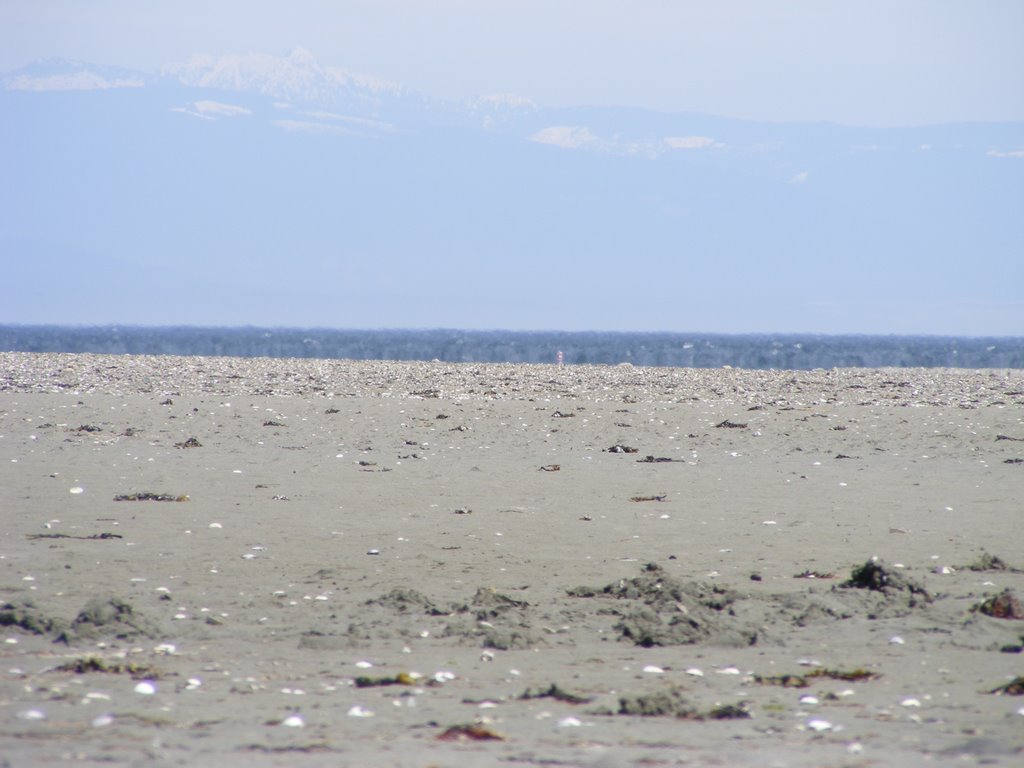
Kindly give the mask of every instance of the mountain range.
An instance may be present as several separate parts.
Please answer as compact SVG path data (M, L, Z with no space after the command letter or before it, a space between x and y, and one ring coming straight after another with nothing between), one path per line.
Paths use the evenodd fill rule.
M520 96L492 95L456 103L435 100L397 84L320 64L310 52L297 48L288 54L201 55L153 74L66 60L49 60L0 75L0 247L6 286L0 290L0 322L493 328L930 333L1009 335L1024 333L1024 123L974 123L895 128L755 122L698 114L656 112L630 108L546 107Z

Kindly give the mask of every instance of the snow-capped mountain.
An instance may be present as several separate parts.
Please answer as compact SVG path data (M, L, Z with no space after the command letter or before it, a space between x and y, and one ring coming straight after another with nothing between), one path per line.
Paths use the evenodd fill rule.
M207 54L196 54L184 64L172 65L164 68L163 74L186 86L266 95L285 102L328 104L358 98L372 104L384 98L403 98L409 94L398 84L358 74L336 67L322 66L307 49L296 48L283 57L260 53L215 56Z
M146 86L146 77L140 73L115 67L101 66L71 59L53 58L33 64L3 76L1 80L4 90L37 92L56 91L105 90L113 88L140 88Z

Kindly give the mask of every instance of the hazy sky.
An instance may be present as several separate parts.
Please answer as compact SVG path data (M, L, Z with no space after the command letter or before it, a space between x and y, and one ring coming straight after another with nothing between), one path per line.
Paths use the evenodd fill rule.
M153 71L197 53L285 53L295 45L310 49L321 62L388 79L436 97L454 98L513 92L547 105L623 105L780 121L803 120L886 126L957 121L1024 120L1024 2L1017 0L576 0L295 0L285 3L262 0L0 0L0 70L9 71L38 59L57 56Z

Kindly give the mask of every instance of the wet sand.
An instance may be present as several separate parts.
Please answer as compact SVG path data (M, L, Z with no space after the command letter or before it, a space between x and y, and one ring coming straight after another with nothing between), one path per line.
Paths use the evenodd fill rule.
M106 356L3 353L0 370L0 765L539 766L723 765L752 766L1020 765L1024 738L1024 682L992 694L1024 674L1024 619L1016 617L1024 588L1024 372L927 369L772 371Z

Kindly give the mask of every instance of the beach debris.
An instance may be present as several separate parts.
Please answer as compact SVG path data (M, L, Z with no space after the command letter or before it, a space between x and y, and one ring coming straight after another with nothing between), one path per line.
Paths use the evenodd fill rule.
M742 702L731 705L717 705L706 712L701 712L693 706L683 693L682 688L671 688L658 692L621 696L618 700L618 715L637 715L641 717L673 717L679 720L733 720L750 718L751 714Z
M620 617L614 628L622 637L642 647L688 645L702 642L735 647L743 647L757 643L758 627L734 616L731 607L741 596L737 593L720 586L694 582L685 583L670 576L656 563L648 563L639 577L620 580L602 587L578 587L566 591L571 598L609 598L626 601L626 608L613 607L606 612Z
M194 436L182 441L174 444L174 447L178 449L188 449L201 447L202 445Z
M339 409L335 408L331 407L333 408L329 408L325 409L324 414L327 415L331 415L336 414L340 412Z
M682 689L674 687L666 690L644 694L623 696L619 698L619 708L617 714L650 717L660 716L675 717L681 719L699 719L699 712L688 700L684 695Z
M467 507L456 508L453 512L453 514L462 515L472 514L473 510Z
M121 675L128 675L136 679L155 679L161 677L162 673L150 665L131 662L118 662L108 661L96 656L85 656L66 662L55 667L52 671L79 674L90 674L95 673Z
M991 570L1008 571L1012 573L1019 573L1024 572L1023 568L1016 568L1000 557L988 554L988 552L982 551L977 560L969 565L962 565L958 567L962 570L987 571Z
M139 636L155 639L160 637L160 630L153 622L135 610L131 604L117 597L93 597L82 609L68 628L57 636L56 641L68 644L82 640L91 640L110 636L120 639L127 639Z
M1016 458L1009 458L1004 460L1003 464L1024 464L1024 458L1014 457Z
M552 415L552 417L557 418L566 418L575 417L577 414L574 412L563 412L557 409Z
M667 457L656 457L653 455L648 455L643 458L637 460L637 463L685 463L684 461Z
M551 698L563 702L575 705L589 703L593 698L580 696L564 690L555 683L551 683L547 688L527 689L519 696L520 700L527 700L543 698Z
M133 501L183 502L188 502L190 497L187 495L179 495L163 493L143 492L138 493L120 494L114 496L113 500L116 502Z
M46 615L30 598L12 600L0 606L0 626L10 626L19 628L36 635L44 635L61 631L64 627L64 622Z
M786 688L805 688L809 686L808 682L805 675L789 674L766 676L756 675L753 676L754 682L763 685L776 686Z
M395 685L412 686L419 684L422 676L411 672L401 672L393 676L384 676L376 677L362 676L354 678L354 684L357 688L382 687Z
M287 427L287 425L281 422L274 420L268 420L263 423L263 427Z
M748 427L748 423L741 423L733 422L727 419L715 425L716 428L721 428L744 429Z
M559 464L549 464L540 467L538 470L548 472L555 472L560 471L561 468Z
M487 587L477 588L469 606L461 607L461 611L473 611L478 620L484 620L498 618L508 611L529 608L529 602L514 599L498 592L493 588Z
M94 425L84 424L71 431L80 432L93 433L97 432L102 431L102 428Z
M411 613L416 614L421 613L432 616L438 616L449 615L453 611L438 606L426 596L416 590L409 588L396 588L381 596L368 600L363 605L384 607L400 613Z
M98 540L121 539L124 537L118 534L103 532L103 533L81 536L58 533L48 534L27 534L26 537L31 540L42 539L66 539L89 540Z
M905 576L897 569L877 559L871 559L852 570L850 579L840 584L840 588L853 588L866 589L887 594L898 592L910 592L910 605L915 605L915 597L919 596L929 603L933 599L924 587L917 582Z
M757 684L790 688L807 688L814 679L825 679L849 682L861 682L873 680L880 678L882 674L862 668L846 670L823 668L816 668L804 674L788 674L768 676L754 675L753 679Z
M659 495L647 495L630 497L630 502L648 502L652 501L657 502L664 502L667 498L667 494L663 494Z
M831 572L822 572L815 570L805 570L797 574L794 574L793 578L808 579L832 579L836 578L835 574Z
M990 694L999 695L1024 696L1024 676L1017 676L1012 680L989 691Z
M504 741L506 737L482 724L472 723L451 726L435 738L440 741L464 742L473 741Z
M1013 620L1024 620L1024 607L1014 593L1009 588L998 595L988 598L977 607L978 611L993 618Z
M409 395L424 398L437 398L441 395L439 389L429 388L410 392Z
M713 708L703 715L701 719L714 720L745 719L750 719L752 716L744 703L732 704L719 705Z
M347 715L351 717L369 718L375 716L374 712L365 708L360 705L354 705L347 711Z
M624 445L620 444L616 444L606 449L606 452L613 453L627 453L625 454L639 453L637 448Z
M1013 437L1001 434L997 434L994 441L1000 441L1004 440L1009 441L1019 441L1024 442L1024 438L1018 437Z

